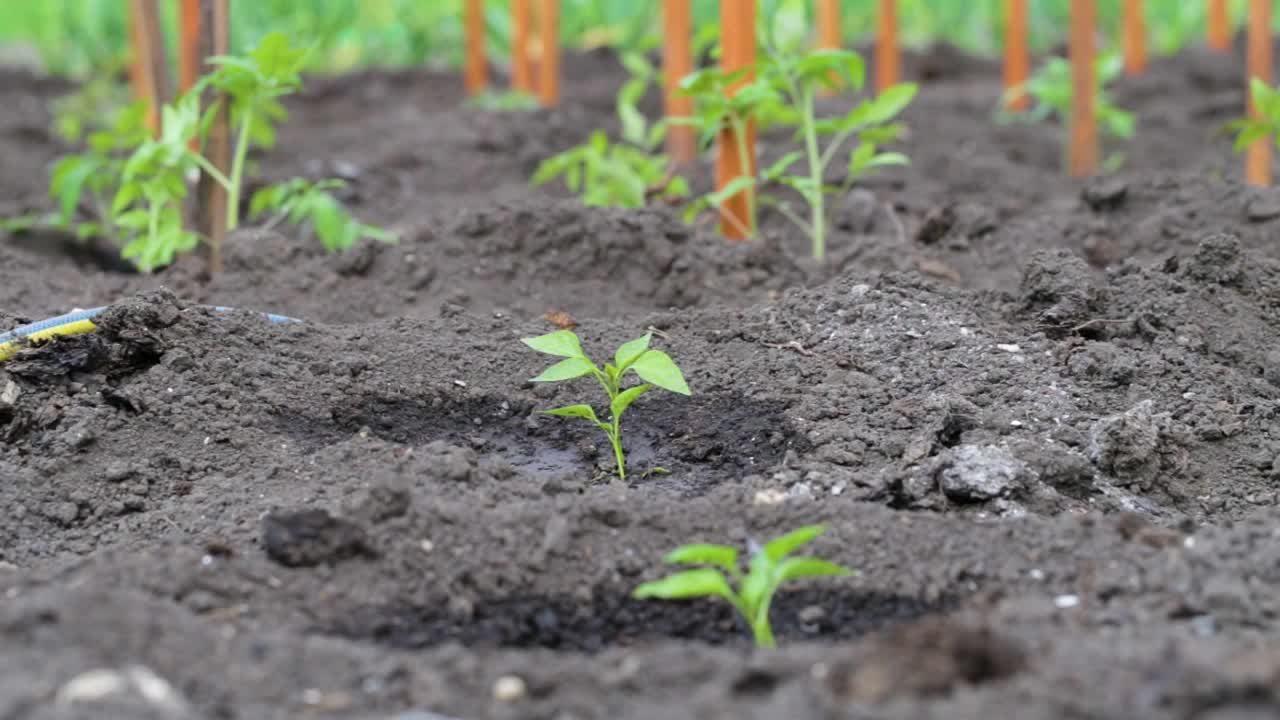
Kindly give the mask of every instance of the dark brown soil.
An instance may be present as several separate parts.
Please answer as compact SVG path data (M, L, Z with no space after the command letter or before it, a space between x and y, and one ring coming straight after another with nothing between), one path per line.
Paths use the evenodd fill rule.
M1218 129L1243 106L1239 59L1188 51L1117 89L1141 120L1122 172L1080 184L1059 176L1059 127L995 124L999 67L940 49L907 64L929 84L909 115L911 168L865 182L833 208L832 262L822 268L802 258L805 241L772 216L760 243L730 244L661 210L587 210L553 190L530 190L526 178L541 158L609 124L620 71L607 55L573 58L564 107L521 115L465 109L453 76L376 73L312 82L261 177L349 175L353 210L402 233L403 241L326 256L311 238L250 228L235 235L225 274L209 281L194 260L149 277L123 271L108 255L45 236L0 237L0 327L112 302L96 333L25 350L0 371L0 718L547 718L1266 718L1280 705L1280 551L1276 489L1280 478L1280 195L1236 184L1239 164ZM633 587L660 574L662 553L688 540L748 544L814 521L829 524L814 552L859 570L859 576L784 590L772 611L782 650L758 651L724 603L633 601ZM649 393L626 416L632 477L616 482L607 445L584 426L535 412L591 393L589 385L536 386L526 381L546 363L517 339L550 330L547 311L570 312L588 349L601 354L650 327L688 375L693 397ZM65 85L11 73L0 76L0 202L5 212L45 207L42 173L61 150L47 132L49 102ZM212 313L205 303L286 314L305 322L269 326L254 312Z

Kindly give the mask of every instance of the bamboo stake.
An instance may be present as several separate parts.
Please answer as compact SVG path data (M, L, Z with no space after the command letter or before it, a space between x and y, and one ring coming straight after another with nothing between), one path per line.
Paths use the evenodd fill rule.
M1022 112L1029 108L1029 98L1025 91L1021 90L1029 78L1029 55L1027 45L1027 0L1005 0L1006 30L1004 61L1004 85L1007 92L1006 110L1013 112Z
M1072 177L1085 177L1097 170L1099 152L1096 119L1095 95L1097 88L1094 67L1095 56L1094 33L1096 26L1096 0L1072 0L1070 16L1070 58L1072 70L1072 108L1070 120L1070 139L1068 161L1068 171Z
M197 227L206 240L204 248L208 271L211 275L219 273L223 270L222 252L227 234L228 195L225 188L206 173L202 173L198 187ZM200 54L203 60L205 73L213 69L207 62L210 57L230 54L230 0L200 0ZM231 157L231 140L230 121L226 98L217 98L221 108L211 126L205 151L206 158L224 175L230 175Z
M559 0L541 0L538 17L540 30L539 35L541 53L539 65L539 96L543 107L552 107L559 103L560 95L559 6Z
M464 12L465 38L465 63L464 80L467 94L472 96L480 94L486 89L488 82L488 71L485 47L485 21L483 0L466 0Z
M692 72L693 66L691 44L692 29L690 0L663 0L665 111L667 118L687 118L693 114L693 98L679 94L678 90L681 80ZM697 152L695 129L691 126L671 123L667 131L667 149L675 165L684 166L692 162Z
M512 26L512 88L518 92L531 93L535 90L530 54L530 38L532 22L532 0L511 0Z
M1143 0L1124 0L1123 15L1123 53L1125 74L1136 75L1144 71L1147 63L1145 35L1144 6Z
M1222 51L1228 51L1231 46L1231 34L1227 0L1208 0L1208 43L1211 48Z
M721 0L720 5L722 36L722 70L729 72L754 66L756 58L756 0ZM755 173L755 133L754 122L748 122L741 145L738 133L732 128L726 128L718 134L716 186L722 190L738 177L752 177ZM743 240L753 236L755 228L754 195L752 189L746 189L728 198L721 206L721 233L731 239Z
M1272 69L1271 0L1250 0L1248 24L1247 48L1248 78L1257 78L1268 84L1272 82ZM1267 186L1271 184L1271 142L1267 139L1259 139L1246 148L1246 182L1256 186ZM1251 117L1258 117L1258 109L1253 102L1252 93L1248 92L1248 111Z
M881 92L897 84L899 80L900 70L900 53L898 43L897 13L896 0L879 0L878 12L876 22L877 30L875 78L877 92Z

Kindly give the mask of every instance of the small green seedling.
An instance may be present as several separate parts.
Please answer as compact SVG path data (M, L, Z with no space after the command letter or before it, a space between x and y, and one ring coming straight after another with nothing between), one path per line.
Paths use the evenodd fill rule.
M271 223L285 220L293 225L310 225L326 250L331 252L348 249L363 237L389 243L395 241L395 235L383 229L360 222L350 215L331 192L344 188L346 184L340 180L328 180L317 182L296 178L257 191L250 201L250 216L254 218L269 214L274 216Z
M637 105L656 77L656 70L640 54L627 54L621 59L631 75L616 97L616 111L622 128L621 141L611 141L607 133L601 130L594 131L586 143L546 159L540 164L530 182L536 186L562 177L567 189L580 197L587 206L634 208L646 207L654 197L670 201L689 194L687 180L670 172L670 159L659 151L666 133L666 122L650 124Z
M1073 92L1070 61L1061 57L1054 57L1047 60L1024 85L1009 89L1002 100L1002 107L1007 107L1008 97L1026 94L1034 101L1033 107L1026 113L1001 112L1000 119L1006 122L1018 120L1032 122L1040 122L1052 117L1065 122L1070 115ZM1118 107L1106 88L1122 75L1123 59L1119 53L1112 51L1099 55L1095 61L1095 77L1098 85L1095 102L1098 123L1105 136L1126 141L1134 136L1136 125L1135 115ZM1124 159L1122 154L1116 153L1107 157L1103 164L1110 170L1118 169ZM1064 166L1067 161L1064 148Z
M1257 117L1247 117L1235 120L1227 125L1228 130L1235 132L1234 151L1242 152L1256 141L1269 138L1280 147L1280 89L1273 88L1263 81L1255 77L1250 80L1250 91L1254 106L1257 112Z
M634 598L677 600L719 596L733 605L747 622L758 647L772 648L776 645L769 618L770 605L774 594L784 583L795 579L852 575L853 571L825 560L811 557L788 557L826 531L824 525L812 525L800 528L761 546L749 541L749 570L744 577L739 566L739 551L734 547L712 544L694 544L681 546L664 557L664 563L672 564L711 566L682 571L659 580L641 584L634 592Z
M752 120L761 128L776 126L793 128L804 149L787 153L755 177L741 177L690 205L685 214L688 219L742 191L776 182L797 192L809 207L808 220L793 212L787 202L761 191L747 194L752 203L759 193L759 202L773 206L810 237L813 258L823 260L828 236L824 195L847 190L852 183L881 167L907 164L908 158L900 152L882 152L879 147L899 137L903 127L892 122L914 98L918 88L913 84L900 84L863 100L846 113L835 117L819 117L816 100L821 89L861 91L865 83L865 63L856 52L839 50L817 50L802 54L770 50L754 69L754 80L742 71L728 73L708 67L683 79L680 91L695 98L696 115L691 122L701 129L703 144L707 144L724 129L733 129L742 166L746 167L745 131ZM825 182L828 168L842 150L848 152L844 185L834 186ZM804 173L790 173L793 164L805 160ZM747 83L731 94L728 90L743 81ZM755 235L755 227L741 229L749 236ZM754 218L756 208L750 207L748 216Z
M579 338L571 330L561 330L541 336L521 339L523 343L539 352L565 358L532 378L532 382L560 382L593 375L604 389L610 401L610 420L601 422L590 405L578 404L541 411L547 415L584 418L606 433L613 448L619 479L626 479L626 470L620 423L623 413L643 394L655 386L686 396L691 394L682 372L667 353L649 348L651 333L625 343L616 350L613 364L606 363L602 369L583 352ZM621 384L628 371L633 371L645 383L624 389Z

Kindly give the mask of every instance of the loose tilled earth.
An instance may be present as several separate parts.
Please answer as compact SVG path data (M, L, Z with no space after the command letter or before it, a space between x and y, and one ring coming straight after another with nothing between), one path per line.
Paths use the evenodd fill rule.
M312 82L261 177L348 176L352 209L405 239L328 257L304 234L247 229L234 237L226 274L209 280L193 260L150 278L124 272L107 254L44 236L0 238L0 329L81 307L117 302L96 333L25 351L0 370L0 718L402 718L1213 718L1275 718L1280 695L1280 194L1243 187L1221 127L1243 106L1241 59L1191 50L1117 89L1141 120L1122 172L1081 184L1059 176L1058 127L994 124L999 67L942 49L908 59L926 91L908 114L912 168L870 180L836 203L830 265L803 260L804 240L769 216L761 243L731 245L663 210L592 210L525 181L539 159L612 122L611 94L623 77L607 54L570 59L563 108L522 115L465 108L455 75L381 72ZM632 601L631 589L661 572L660 555L686 540L746 544L815 521L830 525L815 552L861 571L856 578L800 585L780 595L772 612L783 650L759 653L725 604ZM535 411L591 394L588 383L538 388L526 381L547 363L517 339L549 330L552 309L572 314L588 348L600 354L649 328L684 368L695 395L648 394L626 418L633 478L612 482L608 448L584 426ZM62 147L49 135L48 103L67 86L11 70L0 76L0 211L46 208L41 178ZM289 314L306 322L268 327L252 310ZM201 304L233 305L246 311L216 315Z

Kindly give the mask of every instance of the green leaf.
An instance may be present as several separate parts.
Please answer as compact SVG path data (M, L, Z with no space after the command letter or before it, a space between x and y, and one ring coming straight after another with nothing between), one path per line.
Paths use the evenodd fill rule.
M736 604L736 598L727 580L719 571L708 568L701 568L674 574L660 580L645 583L636 588L633 595L636 599L645 599L656 598L672 600L719 596Z
M825 532L826 526L819 524L802 527L765 544L762 551L772 562L777 563L793 552L816 538Z
M792 165L803 157L803 153L799 151L793 151L786 154L767 168L762 174L763 178L772 181L783 175Z
M776 576L779 584L795 579L816 577L847 576L854 574L854 571L828 561L816 558L803 557L787 559L780 563L776 571Z
M571 330L560 330L540 336L531 338L523 338L522 342L534 350L547 354L564 357L579 358L586 358L578 338Z
M570 417L576 417L589 420L594 423L600 424L592 408L587 405L580 404L539 411L543 414L555 416Z
M551 366L530 381L534 382L554 382L574 379L591 373L595 368L594 364L588 359L584 357L573 357L559 362Z
M652 333L648 333L638 338L622 344L617 350L615 354L615 362L618 369L624 371L629 367L631 363L649 348L650 342L652 337Z
M642 354L631 364L631 368L645 381L669 391L688 396L691 392L682 373L667 353L655 350L648 350Z
M629 388L619 393L611 402L611 410L612 418L616 419L620 417L631 404L641 395L648 391L652 386L648 384L644 384Z
M911 101L915 96L918 89L915 84L903 83L894 86L885 90L874 99L865 101L856 108L851 115L851 120L860 125L876 125L889 121L899 114Z
M50 186L51 193L58 198L60 210L64 219L70 220L75 214L78 207L86 184L96 171L100 170L96 163L84 156L72 155L62 159L55 165L51 175Z
M715 544L689 544L680 547L671 552L663 558L664 562L670 564L700 564L711 565L721 568L731 576L741 574L738 564L739 553L737 549L730 546Z

